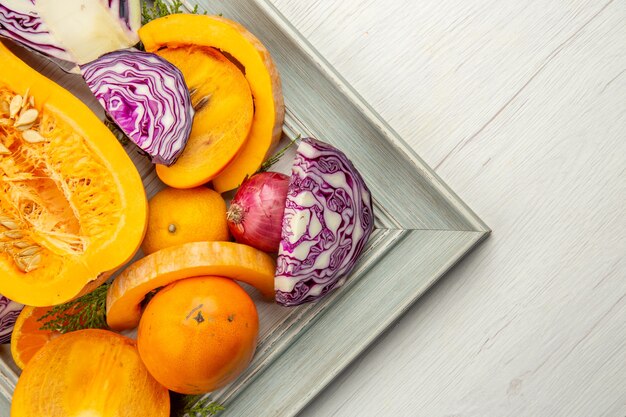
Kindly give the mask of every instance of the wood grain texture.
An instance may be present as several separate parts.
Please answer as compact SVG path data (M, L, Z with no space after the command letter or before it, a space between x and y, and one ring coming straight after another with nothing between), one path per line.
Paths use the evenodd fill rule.
M626 165L626 1L469 1L354 0L349 2L273 0L274 4L406 140L495 231L492 237L417 303L393 329L311 403L301 416L516 416L626 416Z
M227 416L290 416L296 413L349 364L403 312L455 262L449 253L455 252L459 255L466 253L485 236L482 232L464 232L433 230L404 231L402 240L370 269L369 274L353 284L351 289L334 297L326 310L316 315L316 322L291 343L287 350L256 378L248 389L242 391L227 404ZM408 257L420 262L405 262Z
M299 411L438 279L489 234L488 228L361 98L267 1L225 0L199 3L202 8L230 17L253 30L268 48L281 72L287 110L284 128L285 142L299 134L315 136L341 148L360 169L374 197L375 230L347 284L318 302L291 309L282 308L274 304L258 303L261 326L257 353L252 363L237 380L209 396L228 407L223 415L290 416ZM78 97L93 101L79 76L68 77L57 68L30 56L29 63L53 79L61 79ZM148 198L163 187L148 160L139 154L133 144L127 144L126 149L142 177ZM17 374L3 365L2 361L11 366L7 352L0 352L0 395L10 398ZM378 298L386 300L384 307L370 301ZM292 379L287 385L282 378ZM349 333L351 338L339 339ZM264 394L270 388L272 395ZM0 408L0 414L9 412Z
M431 291L372 348L325 390L301 415L308 416L626 416L626 316L625 213L626 51L626 5L624 1L545 1L377 0L330 1L272 0L281 11L407 141L496 231L492 238ZM347 314L346 326L304 335L284 357L295 360L310 341L338 342L342 347L363 341L350 333L349 325L357 320L347 291L330 313L318 317L322 325L333 315ZM277 362L286 374L259 375L258 383L266 382L266 395L271 398L286 384L293 384L293 392L304 400L316 394L294 389L302 375L284 361ZM411 270L401 268L419 249L419 233L436 234L445 232L417 231L411 246L401 246L400 258L389 258L403 275L433 276L434 270ZM379 296L383 310L390 294L400 300L407 288L380 287L370 280L354 284ZM258 407L258 398L249 399L244 392L228 410L234 416L241 407ZM403 222L423 226L422 212L406 213ZM290 403L279 409L261 410L277 416L290 410ZM388 324L377 316L364 318L372 326ZM303 376L325 382L333 372ZM450 217L441 225L463 225ZM339 365L352 358L330 357Z

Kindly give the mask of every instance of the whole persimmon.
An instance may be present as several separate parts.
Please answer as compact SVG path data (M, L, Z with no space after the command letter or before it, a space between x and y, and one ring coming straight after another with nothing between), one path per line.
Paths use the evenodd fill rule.
M226 241L230 239L226 216L226 204L220 193L203 186L191 189L184 189L166 188L160 191L150 199L147 231L141 246L145 256L161 249L190 242L207 241Z
M248 366L255 352L258 333L258 316L255 304L241 286L229 278L203 276L176 281L158 292L149 302L142 316L138 329L137 343L140 355L147 368L154 378L170 390L184 394L201 394L220 388L232 381Z

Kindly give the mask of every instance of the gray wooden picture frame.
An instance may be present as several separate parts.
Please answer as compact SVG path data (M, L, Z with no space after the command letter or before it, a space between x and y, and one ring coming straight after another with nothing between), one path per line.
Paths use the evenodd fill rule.
M222 14L248 27L269 49L281 74L286 107L285 136L290 139L299 134L316 137L342 149L359 169L370 188L375 201L376 227L365 253L347 284L319 302L291 309L260 305L261 331L258 349L252 364L240 378L225 388L208 396L226 406L223 416L294 416L421 296L438 279L491 232L488 228L447 186L315 50L268 0L203 0L184 3L190 9L197 3L201 10ZM6 347L0 350L0 416L8 416L11 396L17 379L17 373ZM149 196L162 187L149 164L134 152L128 151L139 168Z

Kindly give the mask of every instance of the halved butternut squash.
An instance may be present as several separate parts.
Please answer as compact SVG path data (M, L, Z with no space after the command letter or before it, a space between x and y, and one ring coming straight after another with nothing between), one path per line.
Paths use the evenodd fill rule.
M135 262L117 277L109 288L107 296L107 322L110 328L115 330L132 329L138 325L141 317L141 304L147 294L156 289L182 279L207 275L224 277L242 281L255 287L268 299L274 299L274 284L275 260L266 253L245 245L229 242L192 242L159 250Z
M147 203L141 179L133 163L113 135L89 109L69 92L29 67L0 43L0 185L0 293L13 300L32 306L46 306L62 303L78 295L84 290L93 288L114 270L129 260L137 250L145 233L147 213Z
M170 166L156 165L156 171L160 179L171 187L180 188L191 188L207 183L220 173L233 159L245 142L251 127L253 114L253 102L249 86L244 76L239 69L219 52L213 48L193 46L163 48L156 53L180 69L189 90L195 112L191 133L184 150L175 163Z
M213 181L213 186L217 192L229 191L239 186L246 176L250 176L258 169L280 139L284 114L284 106L279 75L269 53L262 43L242 25L223 17L187 14L174 14L151 21L139 30L139 35L147 51L154 52L165 47L177 47L191 45L210 47L218 49L234 58L242 66L254 99L255 110L252 125L246 142L238 155Z

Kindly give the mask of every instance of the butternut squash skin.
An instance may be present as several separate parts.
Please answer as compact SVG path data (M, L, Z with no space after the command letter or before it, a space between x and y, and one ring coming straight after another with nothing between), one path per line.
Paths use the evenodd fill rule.
M246 177L255 173L274 148L280 139L284 117L284 105L280 77L267 49L254 35L241 25L231 20L217 16L185 14L174 14L150 21L138 31L147 52L155 52L164 47L178 47L189 45L212 47L230 55L244 67L244 74L249 84L254 99L255 111L251 128L246 142L235 159L212 180L213 188L219 192L224 192L237 188Z
M179 280L199 276L209 275L235 279L254 286L268 299L274 299L274 274L276 266L273 258L266 253L245 245L229 242L192 242L159 250L135 262L116 277L108 291L107 298L107 322L110 328L117 330L132 329L138 325L141 317L141 303L149 292Z
M169 166L156 165L156 173L164 183L175 188L192 188L206 183L216 177L235 157L245 143L252 123L253 113L253 103L249 86L241 71L218 51L212 48L191 46L176 48L165 48L155 52L176 66L182 73L190 93L195 112L192 129L184 150L175 163Z
M140 176L127 154L112 134L88 107L66 90L29 67L0 43L0 118L4 119L0 127L0 140L8 152L0 153L0 214L14 230L0 227L0 277L0 293L18 302L33 306L47 306L65 302L94 288L135 254L144 236L147 222L147 201ZM7 114L7 100L16 95L27 96L34 99L34 105L26 106L36 110L38 117L31 129L46 139L39 143L28 143ZM37 252L33 269L18 266L19 254L28 245L32 245Z

